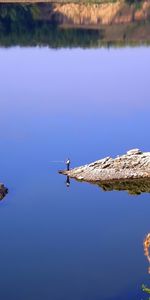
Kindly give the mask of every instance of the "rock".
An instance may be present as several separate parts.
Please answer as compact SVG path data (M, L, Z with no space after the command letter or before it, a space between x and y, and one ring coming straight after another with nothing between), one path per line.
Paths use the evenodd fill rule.
M142 151L138 149L132 149L128 151L127 150L127 155L131 155L142 154Z
M8 192L8 189L3 185L5 184L0 184L0 201L5 197Z
M126 154L119 156L115 158L108 157L91 163L86 165L75 168L68 171L64 170L58 172L62 174L75 179L85 181L96 184L104 190L127 190L131 194L139 194L142 192L150 192L150 152L143 152L138 149L130 149Z

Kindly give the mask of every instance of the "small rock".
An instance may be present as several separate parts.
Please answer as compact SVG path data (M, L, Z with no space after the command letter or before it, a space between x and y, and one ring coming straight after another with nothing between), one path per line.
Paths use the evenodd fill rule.
M3 185L5 184L0 184L0 201L5 197L8 192L8 189Z
M142 154L142 151L138 149L132 149L128 151L127 150L127 155L133 155Z
M79 181L80 180L83 180L83 177L82 176L78 176Z

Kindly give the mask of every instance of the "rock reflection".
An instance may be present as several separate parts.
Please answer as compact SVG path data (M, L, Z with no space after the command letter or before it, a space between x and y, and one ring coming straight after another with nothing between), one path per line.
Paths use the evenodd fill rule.
M3 199L6 195L8 193L8 189L2 184L0 184L0 201L3 200Z
M139 179L121 180L116 180L108 182L97 182L98 186L102 188L105 191L114 191L112 190L121 191L126 191L131 195L139 195L142 193L150 193L150 179L146 178L148 179Z

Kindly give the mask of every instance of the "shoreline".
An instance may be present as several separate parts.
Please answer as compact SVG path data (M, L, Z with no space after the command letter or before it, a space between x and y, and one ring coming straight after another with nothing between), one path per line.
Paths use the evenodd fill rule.
M85 165L73 168L74 169L58 171L61 174L66 175L72 178L85 181L92 182L102 181L103 182L123 180L137 179L150 178L150 152L143 152L138 149L131 149L124 154L120 156L118 155L114 158L109 156Z
M10 3L19 4L25 3L28 4L44 3L55 4L68 4L72 3L77 4L105 4L114 3L114 1L100 1L102 0L93 1L95 0L89 1L84 0L82 1L76 0L70 1L72 0L56 0L58 1L50 0L29 0L31 1L23 0L0 0L0 4L12 4ZM123 2L121 1L115 1L116 2Z

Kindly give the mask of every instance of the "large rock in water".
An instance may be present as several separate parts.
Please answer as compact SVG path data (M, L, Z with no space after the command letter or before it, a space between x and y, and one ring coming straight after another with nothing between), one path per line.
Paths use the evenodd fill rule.
M131 194L139 194L142 192L150 192L150 152L143 152L138 149L132 149L125 154L121 156L117 156L116 158L107 157L103 159L93 162L89 164L72 169L68 171L64 170L58 172L80 181L84 181L97 184L105 190L127 190Z

